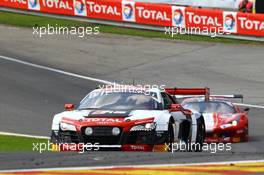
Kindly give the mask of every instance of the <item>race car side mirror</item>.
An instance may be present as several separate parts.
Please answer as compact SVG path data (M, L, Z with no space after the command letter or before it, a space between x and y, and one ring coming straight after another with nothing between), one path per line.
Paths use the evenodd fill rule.
M249 112L250 110L250 108L246 108L245 107L244 112Z
M74 105L72 104L65 104L64 106L66 110L70 111L74 109Z
M182 107L180 104L171 104L170 107L169 111L170 109L170 113L171 112L181 111Z

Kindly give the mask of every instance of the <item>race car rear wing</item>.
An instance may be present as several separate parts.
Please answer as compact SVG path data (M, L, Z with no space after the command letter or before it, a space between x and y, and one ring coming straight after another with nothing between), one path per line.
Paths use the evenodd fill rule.
M205 101L209 101L210 95L210 89L206 87L204 88L165 88L165 91L170 94L176 97L177 99L177 96L181 95L182 96L199 96L197 95L203 96L205 97Z
M210 95L210 97L216 97L230 99L241 99L242 104L243 102L243 100L244 98L242 94L233 94L231 95ZM203 97L203 95L175 95L175 98L178 99L194 98L195 97Z

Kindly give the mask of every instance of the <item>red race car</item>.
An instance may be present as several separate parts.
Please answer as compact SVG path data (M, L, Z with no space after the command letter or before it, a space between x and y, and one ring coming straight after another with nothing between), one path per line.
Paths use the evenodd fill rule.
M242 95L211 95L209 100L205 100L204 97L196 96L198 97L184 97L182 102L182 106L186 109L190 109L190 110L202 113L205 122L206 134L205 142L211 143L212 142L239 142L248 140L248 114L249 108L242 110L228 98L240 98L244 99Z

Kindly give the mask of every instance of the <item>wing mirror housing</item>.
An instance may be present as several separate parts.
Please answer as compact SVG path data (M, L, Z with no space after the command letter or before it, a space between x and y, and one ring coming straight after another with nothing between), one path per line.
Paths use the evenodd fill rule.
M181 111L182 110L182 106L179 104L171 104L170 106L170 110L169 108L170 112L174 112Z
M250 108L246 108L245 107L244 112L248 113L250 110Z
M64 106L65 110L70 111L74 109L74 105L72 104L65 104Z
M169 108L170 112L176 112L180 111L185 115L192 115L192 111L188 109L185 109L181 106L183 105L177 104L171 104L170 109Z

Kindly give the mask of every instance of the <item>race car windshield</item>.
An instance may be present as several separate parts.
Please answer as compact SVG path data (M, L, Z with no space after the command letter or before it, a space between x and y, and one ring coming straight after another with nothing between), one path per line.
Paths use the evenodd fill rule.
M183 106L184 108L197 111L201 113L214 113L212 112L221 113L231 114L235 113L235 111L234 107L231 106L226 103L222 102L211 101L209 102L202 101L200 102L191 102L183 104Z
M156 110L160 109L160 105L162 105L156 99L154 94L147 95L142 93L121 92L106 93L104 92L92 92L83 100L82 101L78 109L80 110L83 109L100 109L131 110Z

